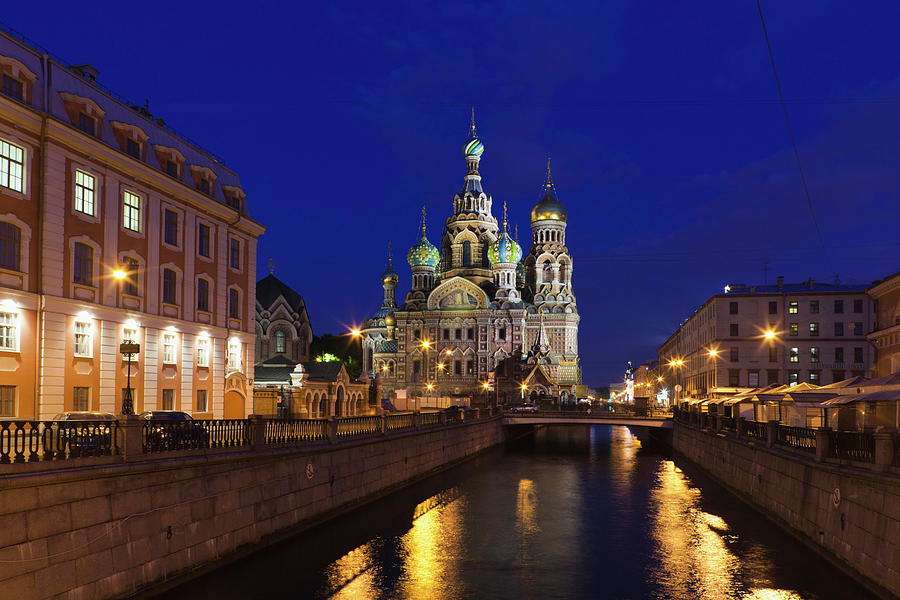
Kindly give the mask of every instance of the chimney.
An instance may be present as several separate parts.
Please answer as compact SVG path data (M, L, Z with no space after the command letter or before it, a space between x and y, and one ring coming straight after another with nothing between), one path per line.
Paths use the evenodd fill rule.
M92 82L96 82L98 77L99 73L98 69L89 64L85 63L86 64L76 65L72 67L73 71L78 74L85 79Z
M784 276L778 276L777 279L777 289L779 290L783 290L784 286Z
M814 287L814 282L812 278L809 278L807 282L807 286L809 289L813 289Z

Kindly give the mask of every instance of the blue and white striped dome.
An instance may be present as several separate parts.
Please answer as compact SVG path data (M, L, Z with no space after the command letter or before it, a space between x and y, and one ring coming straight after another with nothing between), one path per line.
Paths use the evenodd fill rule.
M488 258L492 264L502 263L513 264L518 263L522 257L522 249L505 231L489 248L488 253Z
M481 156L484 150L484 144L475 136L473 135L465 141L463 145L463 151L466 156Z

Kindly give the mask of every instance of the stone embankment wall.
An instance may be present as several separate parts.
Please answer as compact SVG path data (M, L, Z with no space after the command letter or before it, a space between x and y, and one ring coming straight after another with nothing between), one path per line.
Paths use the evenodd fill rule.
M450 466L500 443L503 435L499 417L429 430L321 447L196 453L124 463L101 458L72 460L56 468L0 476L0 596L6 599L59 598L92 600L128 596L152 586L311 526L414 480Z
M724 436L676 422L673 431L673 448L757 509L800 539L816 549L884 597L900 597L900 477L891 473L875 473L850 467L831 465L795 454Z

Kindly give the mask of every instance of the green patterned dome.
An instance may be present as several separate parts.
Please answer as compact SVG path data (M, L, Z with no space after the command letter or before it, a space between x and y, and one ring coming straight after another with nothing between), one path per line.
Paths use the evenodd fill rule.
M492 264L503 263L514 264L519 262L522 257L522 251L520 246L505 232L489 247L488 254L489 259Z
M474 134L464 142L463 147L464 154L467 156L481 156L484 150L484 145Z
M414 268L416 267L427 266L434 268L440 263L440 257L438 249L432 244L431 244L423 233L421 239L408 251L407 259L410 266Z

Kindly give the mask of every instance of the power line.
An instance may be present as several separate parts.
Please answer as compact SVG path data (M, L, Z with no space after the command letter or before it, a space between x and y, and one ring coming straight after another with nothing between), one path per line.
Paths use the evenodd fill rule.
M787 126L803 188L808 204L809 209L821 246L823 254L827 263L831 266L831 263L819 225L816 217L806 180L802 167L797 146L790 122L788 113L775 63L774 58L761 7L760 0L756 0L763 31L780 100Z

